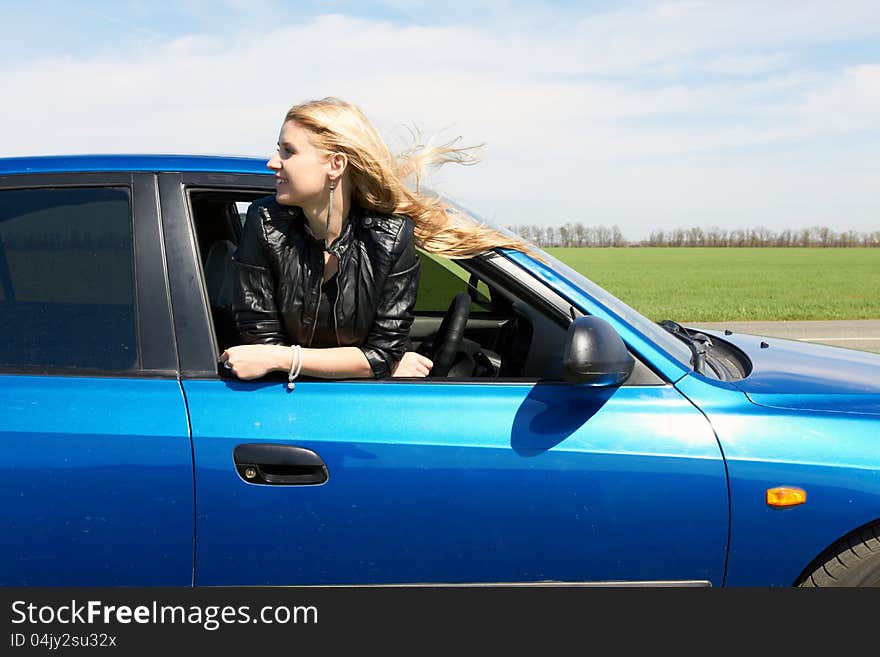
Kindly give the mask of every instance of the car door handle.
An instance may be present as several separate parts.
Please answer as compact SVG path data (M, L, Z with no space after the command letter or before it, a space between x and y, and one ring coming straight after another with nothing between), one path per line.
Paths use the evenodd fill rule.
M249 483L276 485L309 485L322 484L328 480L328 470L320 456L311 450L300 447L278 444L241 444L234 449L234 461L237 470L242 479Z

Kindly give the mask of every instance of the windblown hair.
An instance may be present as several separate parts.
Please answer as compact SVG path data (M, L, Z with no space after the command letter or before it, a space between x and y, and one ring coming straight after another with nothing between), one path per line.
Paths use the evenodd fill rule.
M503 235L490 227L467 218L457 209L437 197L432 197L420 192L418 186L424 171L429 167L438 167L446 163L474 164L476 160L471 155L472 148L455 148L455 142L438 146L417 145L398 157L393 156L376 130L357 106L336 98L331 97L295 105L288 112L284 121L293 121L310 131L313 144L319 149L331 153L337 152L347 155L353 202L367 209L386 214L398 213L409 216L413 221L416 244L431 253L448 258L464 258L499 247L537 254L525 241ZM413 190L406 184L410 181L415 182Z

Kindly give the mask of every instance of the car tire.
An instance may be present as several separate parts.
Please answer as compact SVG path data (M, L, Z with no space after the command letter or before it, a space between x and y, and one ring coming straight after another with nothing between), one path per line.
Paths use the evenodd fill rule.
M797 584L801 587L880 587L880 524L873 524L856 531L840 540L823 553L807 570Z

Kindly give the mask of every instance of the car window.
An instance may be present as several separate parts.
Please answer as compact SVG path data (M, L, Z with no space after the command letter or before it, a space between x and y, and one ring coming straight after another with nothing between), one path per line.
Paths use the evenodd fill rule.
M247 212L251 202L249 201L235 201L236 212L237 212L242 226L244 225L246 218Z
M439 257L419 249L420 269L419 285L415 309L416 312L445 312L456 294L468 291L469 273L451 260ZM485 308L490 307L489 294L489 289L483 281L479 281L477 285L477 295L476 302Z
M138 367L132 258L132 216L129 190L121 188L56 188L0 191L0 273L3 295L0 299L0 367L12 368L67 369L74 368L107 371L125 371Z
M645 317L573 268L545 252L541 252L555 271L565 277L571 282L646 336L680 362L689 366L693 365L690 347L654 322Z

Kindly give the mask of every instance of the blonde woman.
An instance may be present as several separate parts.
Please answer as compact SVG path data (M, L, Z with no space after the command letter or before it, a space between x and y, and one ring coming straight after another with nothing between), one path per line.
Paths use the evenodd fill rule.
M444 257L466 257L499 246L523 250L525 246L482 226L457 219L456 214L441 201L408 188L407 181L420 176L425 167L468 158L466 150L449 146L416 149L396 159L358 107L333 97L294 106L287 113L280 132L277 151L266 164L276 175L276 194L256 201L249 208L236 257L238 273L232 311L244 345L229 347L220 359L240 379L255 379L273 371L287 371L291 390L296 377L344 378L427 377L433 364L426 356L407 350L420 271L415 245Z

